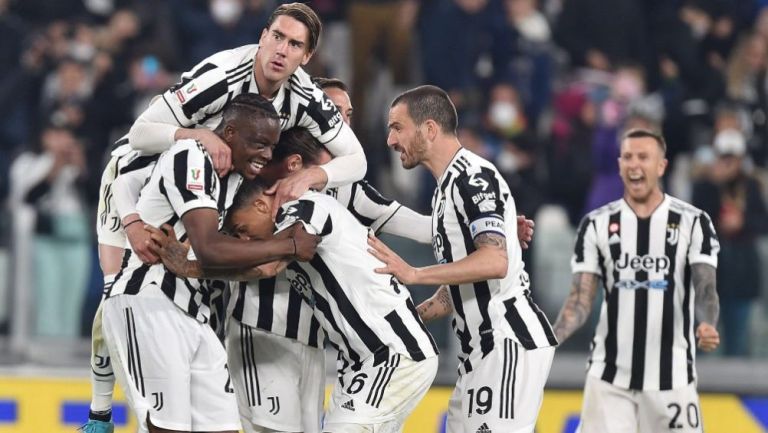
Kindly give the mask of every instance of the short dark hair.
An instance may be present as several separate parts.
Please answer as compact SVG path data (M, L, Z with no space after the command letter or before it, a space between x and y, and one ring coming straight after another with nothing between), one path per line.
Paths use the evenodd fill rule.
M275 9L268 19L265 29L269 29L277 17L284 15L295 19L305 25L308 30L308 48L310 53L314 52L319 42L322 30L322 24L320 19L316 13L308 6L302 3L295 2L281 5Z
M324 147L305 127L294 127L283 132L272 154L272 160L276 162L281 161L290 155L297 154L301 156L304 163L315 163Z
M348 87L343 81L337 78L315 77L311 80L322 90L330 88L337 88L345 92L349 92Z
M667 146L665 141L662 135L658 133L645 129L634 128L636 129L631 129L623 134L622 138L622 142L627 139L644 138L651 138L655 140L661 150L663 155L666 155Z
M271 120L279 121L279 117L272 103L261 95L253 93L243 93L236 96L229 102L225 106L222 113L222 120L216 129L217 131L225 125L231 122L236 118L251 116Z
M456 108L445 91L438 87L430 85L423 85L407 91L401 94L394 99L391 105L393 107L401 103L405 105L409 114L417 126L430 119L439 125L444 133L456 135L458 119Z
M252 180L244 180L233 199L232 205L228 208L224 221L223 228L227 233L232 234L232 223L231 219L233 214L240 209L244 208L252 202L255 197L260 195L267 189L267 185L260 179L257 177Z

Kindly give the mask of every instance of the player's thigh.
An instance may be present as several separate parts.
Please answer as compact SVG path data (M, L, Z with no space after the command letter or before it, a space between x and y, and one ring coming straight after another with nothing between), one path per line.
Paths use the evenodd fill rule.
M638 419L638 406L636 400L631 391L617 387L591 375L587 375L584 393L579 433L605 433L626 432L633 433L637 431Z
M112 359L113 367L120 382L129 396L129 402L136 412L138 420L145 420L147 413L155 426L169 430L190 431L192 424L192 412L190 394L191 361L199 345L203 325L185 314L157 289L144 289L158 296L119 295L104 301L102 316L102 327Z
M420 361L415 361L402 354L390 354L385 361L376 364L372 357L364 361L359 369L355 371L350 369L338 377L334 386L325 419L324 431L335 431L342 424L350 424L364 426L374 426L386 423L387 429L397 429L392 425L401 425L430 388L437 371L437 358L433 357Z
M290 339L261 331L232 319L227 328L227 351L232 383L236 393L239 411L244 423L250 423L254 429L261 427L277 430L290 431L301 431L304 412L303 404L295 404L302 401L302 391L303 350L305 346Z
M322 424L323 407L325 392L325 351L321 348L316 348L300 344L302 356L301 393L302 421L303 433L320 433Z
M457 384L457 388L452 398L452 411L449 410L449 432L478 431L533 432L543 397L543 389L549 373L555 348L544 348L528 351L510 338L497 343L492 351L482 359L472 362L473 369L461 377Z
M212 432L235 431L240 430L240 421L238 413L237 403L231 381L227 363L227 353L211 327L206 324L201 324L199 345L193 356L191 363L191 408L192 430L196 432Z
M703 431L701 413L698 394L694 382L685 387L677 389L664 391L648 391L641 393L639 404L638 414L640 429L640 433L647 433L665 431L681 433L697 433Z

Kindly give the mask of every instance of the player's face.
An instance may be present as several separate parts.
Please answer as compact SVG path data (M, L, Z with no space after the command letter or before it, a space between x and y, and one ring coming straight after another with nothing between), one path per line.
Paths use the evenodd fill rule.
M261 118L250 120L236 119L234 126L227 126L230 130L225 130L225 138L232 151L233 169L247 179L251 180L258 176L263 168L272 159L272 151L279 138L280 132L280 126L277 120Z
M397 104L389 110L387 146L400 153L400 158L403 168L410 169L416 167L424 158L426 151L427 144L419 128L410 116L406 104Z
M273 235L275 225L271 217L271 208L272 202L271 197L262 194L252 198L249 204L233 212L230 218L231 225L230 228L231 234L241 239L250 240L261 240L270 239Z
M659 146L653 138L648 137L625 139L622 143L619 163L620 175L624 184L625 196L633 201L640 203L646 202L655 192L660 191L659 180L664 174L667 162Z
M351 125L351 121L353 113L352 103L348 93L341 89L334 87L330 87L323 90L328 97L329 97L341 114L343 120L347 125Z
M308 41L309 31L303 23L289 16L281 15L276 18L270 27L262 32L259 43L259 49L257 53L257 62L265 79L269 82L276 83L285 81L296 71L299 66L308 62L312 54L309 50Z

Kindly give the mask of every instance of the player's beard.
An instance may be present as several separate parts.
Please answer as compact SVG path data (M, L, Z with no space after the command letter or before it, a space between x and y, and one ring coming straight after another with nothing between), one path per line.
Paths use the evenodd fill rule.
M427 144L421 132L417 129L413 143L413 145L407 157L403 160L402 164L405 169L411 169L415 167L420 164L423 160L427 150Z

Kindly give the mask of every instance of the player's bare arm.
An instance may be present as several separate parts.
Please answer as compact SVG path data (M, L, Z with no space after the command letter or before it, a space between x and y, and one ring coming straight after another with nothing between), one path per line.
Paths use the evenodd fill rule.
M182 216L182 221L187 231L192 249L204 268L247 268L270 262L287 257L294 257L299 260L308 260L314 256L316 247L320 240L319 236L311 235L301 227L290 232L293 236L282 239L278 238L259 241L246 241L228 236L218 231L218 212L214 209L200 208L189 211Z
M720 342L719 334L716 328L719 317L719 297L716 290L716 268L708 264L692 264L691 271L692 280L695 292L695 308L696 316L700 323L696 330L696 336L698 339L698 347L705 351L711 351L717 348Z
M596 296L601 278L597 274L582 272L578 272L573 275L570 293L563 307L560 312L554 327L554 332L558 341L562 343L584 324L591 313L593 302Z
M417 306L417 311L421 319L425 322L448 316L453 312L452 300L447 285L441 285L437 290L434 295Z
M173 229L170 225L165 224L159 229L148 225L144 226L145 231L150 234L151 240L147 242L148 248L159 257L165 267L175 275L188 278L208 278L223 279L231 281L247 281L275 276L287 266L290 260L278 260L250 268L234 269L221 268L213 269L205 269L198 260L188 260L188 254L190 246L186 243L179 242Z
M505 278L508 268L508 261L505 236L495 233L482 233L475 238L475 251L458 261L419 268L412 267L373 235L369 236L368 242L370 247L369 252L386 265L381 268L377 268L375 272L393 275L404 284L446 284L451 285L468 283L492 279Z
M123 217L122 224L132 249L143 263L150 264L155 264L159 262L159 257L148 248L149 234L143 228L144 224L137 212Z

